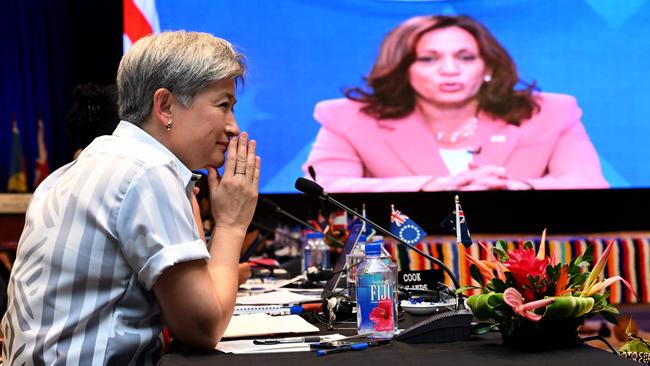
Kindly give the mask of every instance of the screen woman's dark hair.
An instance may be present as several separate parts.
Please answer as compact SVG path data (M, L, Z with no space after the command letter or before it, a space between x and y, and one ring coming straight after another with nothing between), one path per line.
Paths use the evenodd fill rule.
M529 118L540 109L533 94L536 84L525 84L520 81L514 62L508 53L487 29L477 21L467 16L418 16L407 20L392 30L384 39L378 57L369 74L365 79L370 91L359 87L345 89L344 93L347 98L364 103L363 112L377 119L396 118L405 117L414 111L416 102L415 93L409 82L408 72L409 68L416 58L416 45L423 35L429 31L451 27L459 27L470 33L477 41L480 54L489 70L491 70L492 80L483 84L478 93L479 109L515 125L519 125L521 121ZM516 90L517 83L524 85L523 89Z

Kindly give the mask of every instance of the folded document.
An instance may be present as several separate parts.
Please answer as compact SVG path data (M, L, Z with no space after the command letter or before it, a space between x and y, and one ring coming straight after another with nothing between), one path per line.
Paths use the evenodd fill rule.
M320 331L317 327L309 323L301 317L297 315L277 316L272 316L267 314L260 313L253 314L233 316L227 328L223 337L228 338L255 336L261 336L283 334L293 334L312 333Z

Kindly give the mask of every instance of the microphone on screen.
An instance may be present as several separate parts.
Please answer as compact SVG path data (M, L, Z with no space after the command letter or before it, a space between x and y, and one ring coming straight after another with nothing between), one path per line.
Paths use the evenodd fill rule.
M316 173L314 168L311 164L309 167L308 165L308 170L309 176L313 179L311 180L316 181Z
M455 310L439 313L406 329L395 336L395 339L408 343L428 343L447 342L463 340L469 340L473 313L465 307L462 296L457 295ZM446 272L452 280L456 289L460 289L460 284L455 274L441 261L423 252L412 245L405 242L395 235L362 215L339 202L327 194L322 187L315 182L304 178L298 178L295 183L295 188L303 193L317 197L334 205L359 218L381 233L394 239L398 242L436 264Z

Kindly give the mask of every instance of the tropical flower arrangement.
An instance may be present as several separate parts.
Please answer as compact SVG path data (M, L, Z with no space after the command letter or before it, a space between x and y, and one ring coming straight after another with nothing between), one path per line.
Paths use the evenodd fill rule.
M553 253L549 256L545 255L545 237L543 233L539 251L535 253L532 242L527 242L516 249L508 250L505 241L497 241L493 252L485 244L479 243L488 253L488 260L479 260L471 256L466 256L470 263L470 274L481 286L469 286L461 289L480 288L482 293L468 297L467 303L478 320L482 321L473 327L473 333L482 334L496 328L501 332L505 344L526 348L543 348L574 344L577 339L577 330L586 318L600 314L606 319L614 323L618 310L608 302L609 293L603 290L617 281L621 281L638 297L628 282L620 276L615 276L602 280L600 276L611 253L613 241L609 243L602 255L593 267L593 246L589 246L582 255L574 258L568 263L559 263Z

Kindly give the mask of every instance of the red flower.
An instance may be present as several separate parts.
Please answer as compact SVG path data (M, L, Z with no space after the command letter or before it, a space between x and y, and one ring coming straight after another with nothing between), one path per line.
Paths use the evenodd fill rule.
M378 306L372 309L370 313L369 318L375 324L374 329L377 331L389 331L394 328L393 315L393 305L391 299L386 299L378 301Z
M540 288L540 293L537 293L535 289L531 284L528 278L529 275L534 278L539 276L541 282L547 278L546 273L546 267L550 262L548 256L542 260L538 259L533 249L518 248L508 252L509 259L504 264L506 268L510 271L514 279L517 288L527 302L533 301L542 295L545 290L545 285Z

